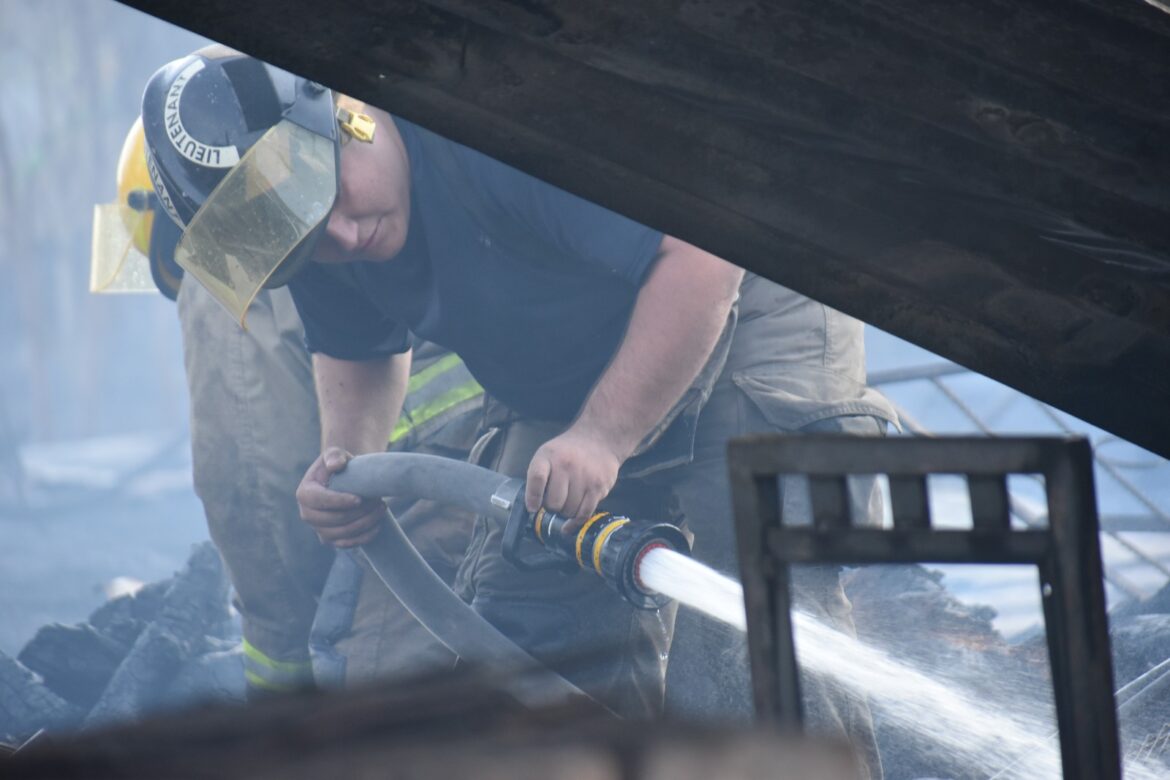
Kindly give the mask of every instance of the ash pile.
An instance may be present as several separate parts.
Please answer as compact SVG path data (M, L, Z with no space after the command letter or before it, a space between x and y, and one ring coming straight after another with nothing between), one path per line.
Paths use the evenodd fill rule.
M210 542L196 545L185 567L172 578L146 585L132 595L123 595L106 602L79 625L52 624L41 628L14 658L0 653L0 742L17 746L42 729L50 732L87 729L212 699L242 701L244 693L243 663L238 624L229 605L229 585L220 557Z

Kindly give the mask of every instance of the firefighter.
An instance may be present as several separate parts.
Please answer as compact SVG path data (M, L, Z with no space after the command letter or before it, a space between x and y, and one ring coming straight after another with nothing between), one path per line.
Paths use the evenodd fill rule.
M305 326L318 386L324 447L297 489L303 519L337 546L365 542L378 532L381 506L327 489L327 481L356 453L376 451L392 426L408 373L412 337L423 337L458 351L491 397L487 415L501 432L491 465L509 475L527 476L527 509L545 508L587 522L602 501L627 514L668 511L695 534L694 556L731 573L735 563L724 449L727 437L748 431L829 430L879 436L896 417L888 402L865 384L861 324L679 240L602 209L383 111L341 99L319 85L222 48L177 60L157 71L145 90L143 108L152 178L159 197L185 229L176 256L242 322L258 290L288 283ZM668 707L690 717L749 717L748 688L740 638L705 630L687 613L673 638L670 611L637 611L614 597L596 577L517 570L501 558L499 526L481 517L458 578L461 595L508 636L620 713L651 716L662 708L665 652L670 648ZM873 739L864 702L810 685L812 720L843 730L872 757ZM796 583L797 596L845 631L852 627L835 568ZM873 484L856 489L860 509L875 507Z
M140 118L127 135L117 167L117 201L96 206L90 287L93 292L160 292L178 303L190 399L194 483L204 507L211 536L225 561L242 618L246 682L250 695L293 690L311 684L310 635L325 579L335 565L329 603L351 603L354 608L339 614L335 609L324 614L316 646L319 656L329 658L324 682L336 685L450 664L454 660L382 589L369 588L370 575L348 558L335 564L333 551L300 521L294 493L303 473L320 449L317 405L302 326L287 289L263 290L253 301L247 330L240 329L202 285L186 283L173 255L181 230L159 207L148 176ZM466 457L481 416L482 391L457 356L433 345L421 346L403 412L389 438L389 447ZM450 580L470 534L466 519L433 507L407 504L396 506L418 547L434 568ZM387 646L392 633L394 652L377 652Z

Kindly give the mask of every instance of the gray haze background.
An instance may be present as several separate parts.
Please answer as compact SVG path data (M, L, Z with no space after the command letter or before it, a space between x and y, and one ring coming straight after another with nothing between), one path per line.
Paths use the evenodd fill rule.
M205 40L109 0L0 0L0 273L0 330L0 505L0 651L14 655L41 624L80 621L106 597L104 589L115 576L150 581L168 576L183 564L192 543L207 537L198 502L191 491L185 390L175 306L160 295L94 296L87 292L92 205L115 198L115 166L123 139L138 111L142 85L159 64L202 46ZM1099 452L1098 487L1103 513L1165 516L1170 503L1170 469L1166 461L1040 405L984 377L968 373L937 382L917 381L883 383L882 390L932 432L1064 433L1067 428L1092 436ZM948 570L947 581L963 598L996 605L1004 632L1019 631L1037 618L1034 572ZM904 367L939 364L940 358L871 328L868 337L870 370L875 376ZM1105 559L1147 595L1163 585L1166 577L1107 541ZM1129 534L1134 543L1170 561L1170 534ZM1117 479L1118 472L1145 500Z
M204 44L201 38L109 0L0 0L0 275L0 367L0 632L0 651L14 654L42 623L78 621L105 598L102 588L113 577L126 576L148 581L168 576L182 564L192 543L206 537L198 501L191 492L186 455L187 406L175 306L160 295L97 296L87 293L93 204L115 199L115 165L124 138L139 110L142 86L157 66Z
M7 441L50 441L175 426L186 415L174 307L159 296L93 296L86 292L92 205L114 198L114 171L123 138L138 113L143 83L159 64L202 45L203 39L108 0L0 0L0 264L6 283L0 286L0 328L17 337L4 339L0 400Z

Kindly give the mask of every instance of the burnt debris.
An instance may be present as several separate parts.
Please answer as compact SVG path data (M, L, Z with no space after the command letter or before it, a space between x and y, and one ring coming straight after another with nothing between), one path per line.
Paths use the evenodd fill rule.
M243 700L242 662L238 648L238 635L228 603L229 585L219 555L209 542L196 546L184 568L170 579L146 585L135 594L112 599L93 612L85 622L70 626L54 624L43 627L14 659L0 653L0 742L17 745L41 729L60 731L120 721L206 699Z

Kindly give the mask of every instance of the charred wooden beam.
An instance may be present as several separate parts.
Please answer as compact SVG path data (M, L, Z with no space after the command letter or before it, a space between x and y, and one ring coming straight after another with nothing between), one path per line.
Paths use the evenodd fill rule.
M592 200L692 242L1162 454L1170 455L1170 214L1170 146L1170 17L1138 0L1113 4L1088 0L951 0L945 4L919 0L629 0L387 0L331 3L128 0L129 4L374 103Z
M801 739L763 729L733 731L625 721L601 714L598 708L571 704L544 710L527 710L483 679L454 671L439 678L371 687L358 691L281 697L244 708L209 708L71 736L44 737L13 758L0 756L0 774L13 780L38 778L81 779L223 778L301 780L324 777L509 778L516 780L700 780L711 777L738 778L774 777L778 780L861 780L861 769L846 745Z

